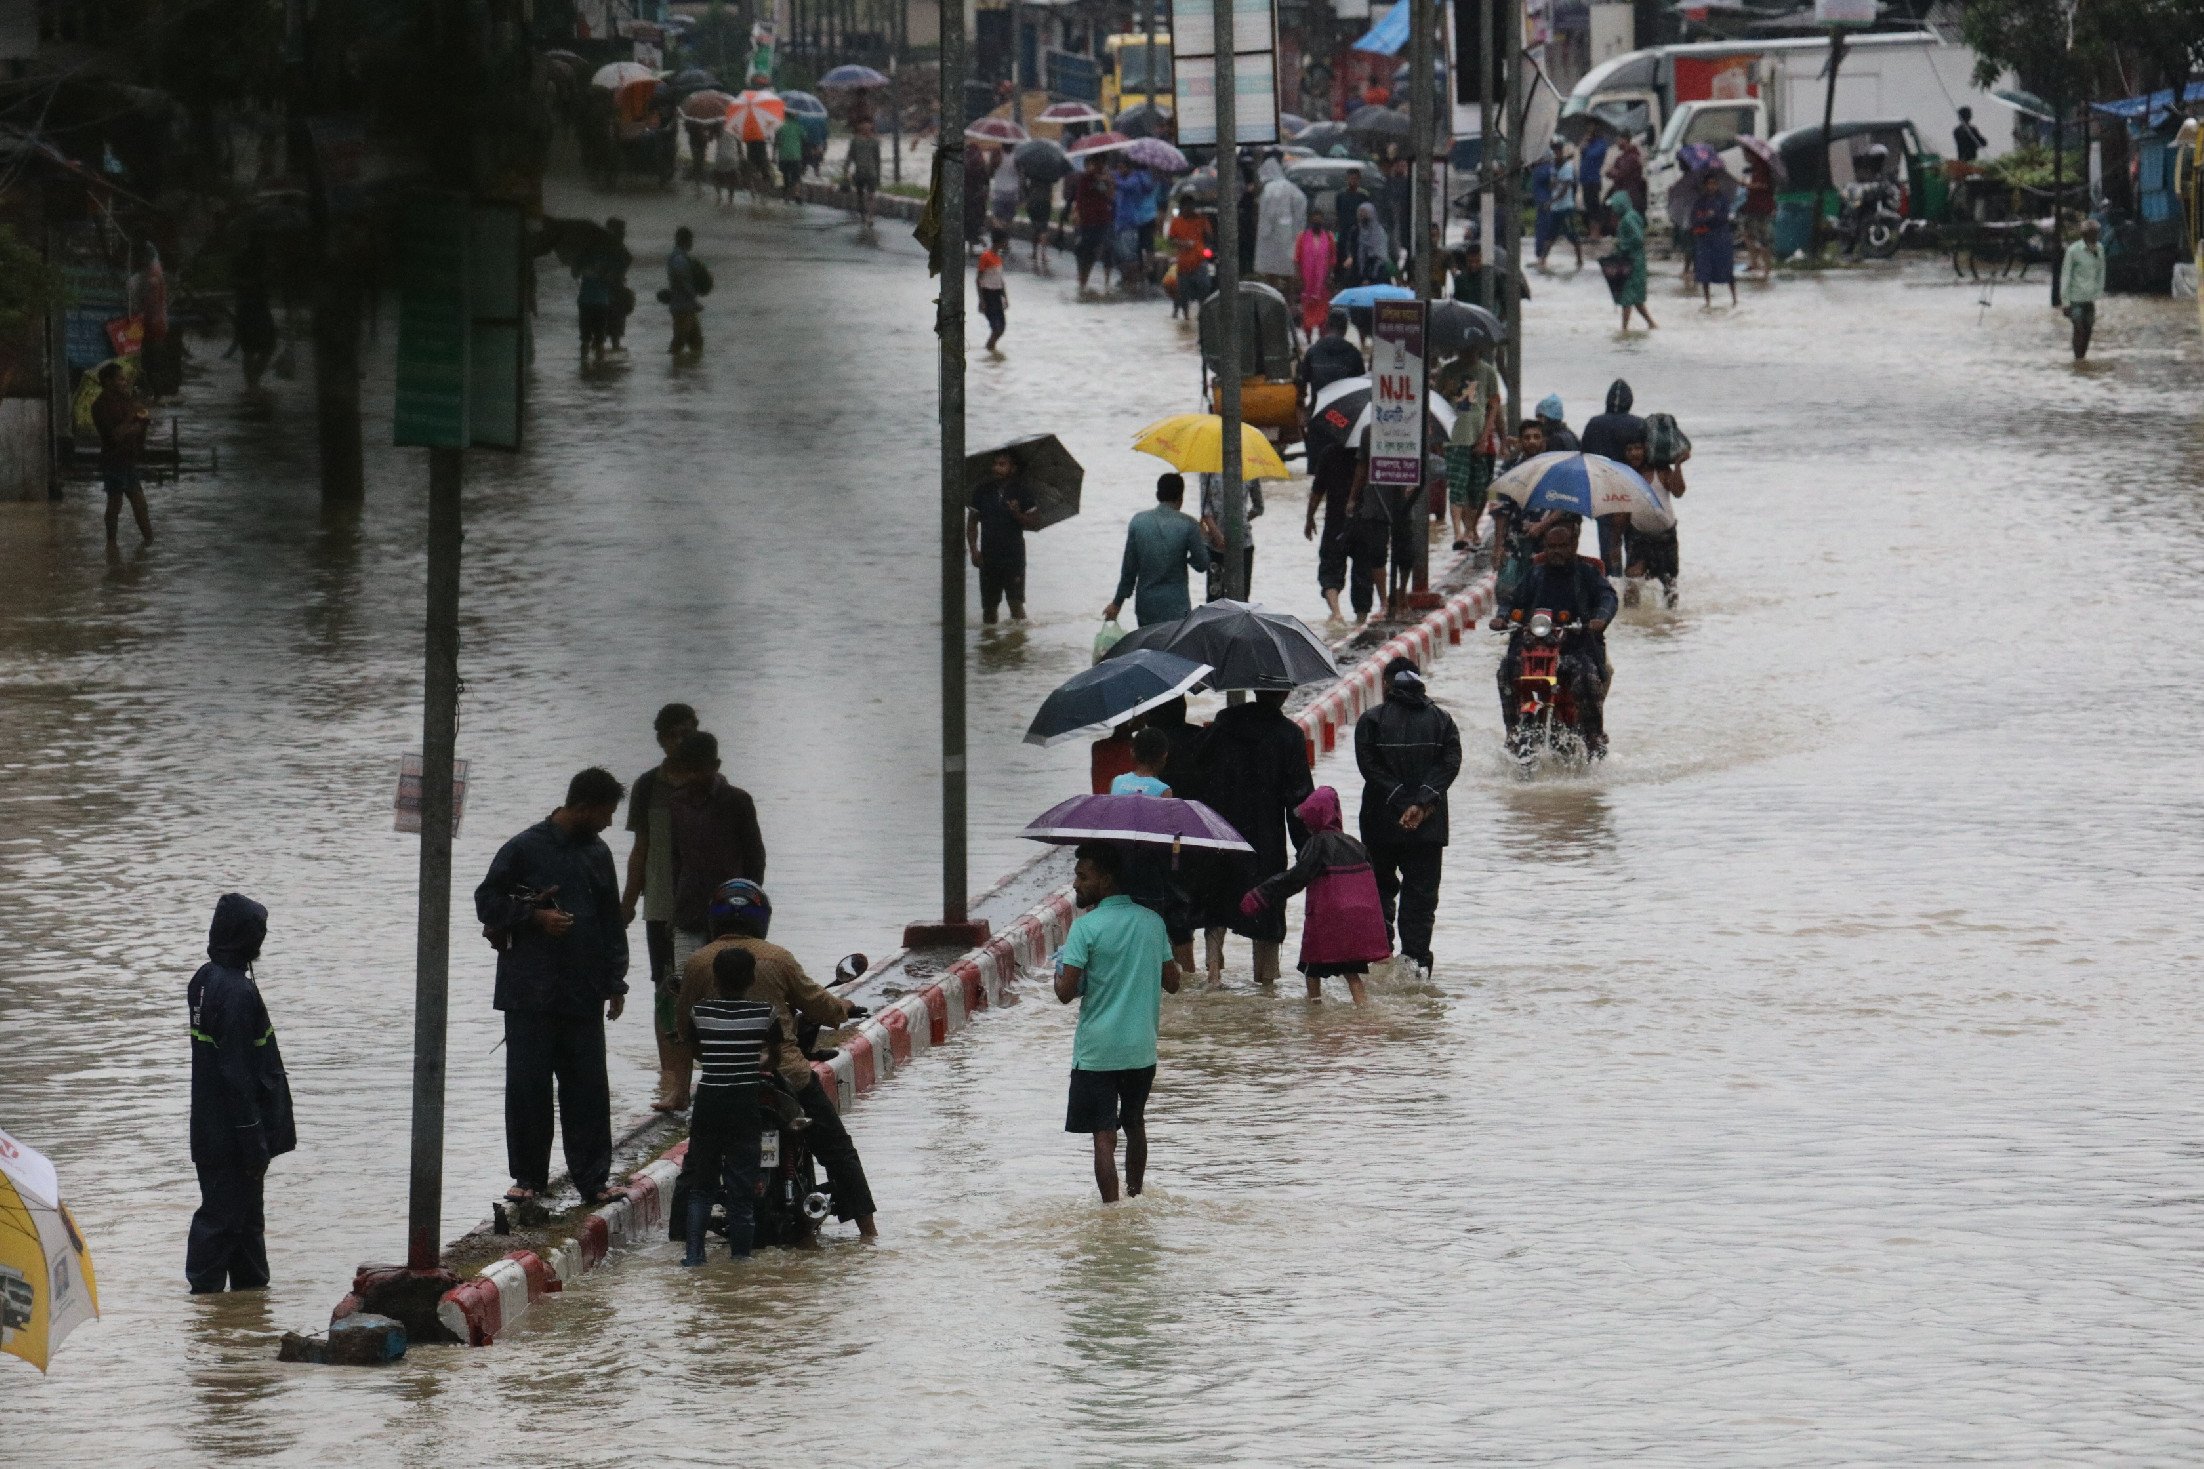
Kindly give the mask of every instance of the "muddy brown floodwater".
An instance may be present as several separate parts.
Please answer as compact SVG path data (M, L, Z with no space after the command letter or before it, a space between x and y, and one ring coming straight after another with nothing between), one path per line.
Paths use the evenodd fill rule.
M1526 389L1561 392L1579 424L1618 374L1694 436L1680 611L1629 615L1613 637L1612 760L1591 778L1520 780L1499 759L1490 634L1443 662L1436 687L1466 737L1433 983L1381 978L1365 1012L1232 985L1167 1003L1149 1196L1103 1211L1060 1119L1071 1018L1037 988L869 1096L853 1119L882 1203L883 1239L684 1273L663 1244L592 1276L486 1350L427 1349L383 1373L278 1366L273 1335L322 1321L356 1263L400 1250L405 1176L415 848L388 828L394 760L417 741L424 465L377 448L361 514L317 510L304 382L259 419L222 363L192 381L189 412L223 447L224 474L154 492L160 544L103 561L96 502L0 507L0 1124L51 1153L99 1259L106 1318L76 1335L48 1379L4 1363L8 1462L700 1463L2172 1463L2204 1454L2198 995L2200 455L2194 311L2169 301L2108 301L2093 362L2074 368L2038 287L1955 286L1934 261L1745 288L1734 313L1655 289L1659 332L1618 341L1596 272L1534 281ZM783 936L816 968L936 909L931 287L901 227L866 247L830 212L772 215L628 196L644 297L625 364L577 373L565 290L546 291L529 451L470 463L460 750L476 776L457 861L448 1233L472 1223L504 1182L490 964L464 900L498 841L551 808L576 767L645 768L655 705L696 702L761 806ZM1123 533L1157 467L1125 450L1132 428L1191 403L1195 360L1162 304L1078 304L1068 279L1015 270L1005 359L973 359L973 442L1051 428L1091 466L1085 514L1034 542L1031 628L974 637L974 874L984 882L1022 857L1015 827L1084 780L1084 751L1017 742L1043 692L1084 663ZM274 910L261 979L293 1072L303 1147L270 1174L270 1292L187 1298L184 990L216 894L234 887ZM719 276L701 365L667 366L649 262L684 219ZM1291 490L1258 523L1257 596L1307 614L1319 608ZM612 1027L616 1109L647 1101L649 1037L638 1015ZM368 394L388 403L388 322ZM1351 761L1319 772L1353 801Z

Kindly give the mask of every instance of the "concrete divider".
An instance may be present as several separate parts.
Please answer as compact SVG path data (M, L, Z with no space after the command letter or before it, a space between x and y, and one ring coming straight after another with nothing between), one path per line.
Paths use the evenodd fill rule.
M843 1036L832 1062L813 1062L813 1072L843 1111L927 1050L943 1044L982 1012L1000 1003L1004 988L1021 969L1041 966L1063 943L1076 912L1069 886L1048 892L980 947L966 952L913 988L892 996ZM443 1296L437 1314L454 1335L474 1346L489 1345L540 1300L604 1261L615 1247L636 1243L663 1227L686 1145L684 1141L631 1175L620 1199L590 1211L572 1241L538 1253L519 1249L491 1263ZM1339 682L1294 714L1314 752L1335 750L1339 733L1382 700L1382 669L1393 657L1406 656L1425 669L1494 607L1493 577L1488 574L1406 629L1388 638L1346 671Z

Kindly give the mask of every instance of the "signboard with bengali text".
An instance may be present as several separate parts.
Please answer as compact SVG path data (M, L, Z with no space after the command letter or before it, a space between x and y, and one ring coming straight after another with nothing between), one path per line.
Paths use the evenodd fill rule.
M1373 306L1368 482L1399 486L1420 486L1425 476L1424 415L1425 381L1425 304L1414 300L1379 300Z

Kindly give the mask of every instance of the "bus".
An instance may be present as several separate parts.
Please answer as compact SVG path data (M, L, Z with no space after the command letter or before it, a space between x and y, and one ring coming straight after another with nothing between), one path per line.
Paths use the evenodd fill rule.
M1103 72L1101 110L1113 120L1122 109L1150 101L1175 113L1170 33L1159 30L1153 34L1153 63L1150 67L1150 36L1139 32L1111 35L1104 38L1106 62Z

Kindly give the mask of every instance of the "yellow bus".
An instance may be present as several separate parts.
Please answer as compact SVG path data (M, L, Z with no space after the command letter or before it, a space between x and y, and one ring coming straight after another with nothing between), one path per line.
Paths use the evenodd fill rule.
M1121 110L1151 100L1175 113L1170 34L1160 30L1154 34L1153 68L1150 64L1149 35L1139 32L1111 35L1105 38L1106 65L1103 70L1101 110L1114 120Z

